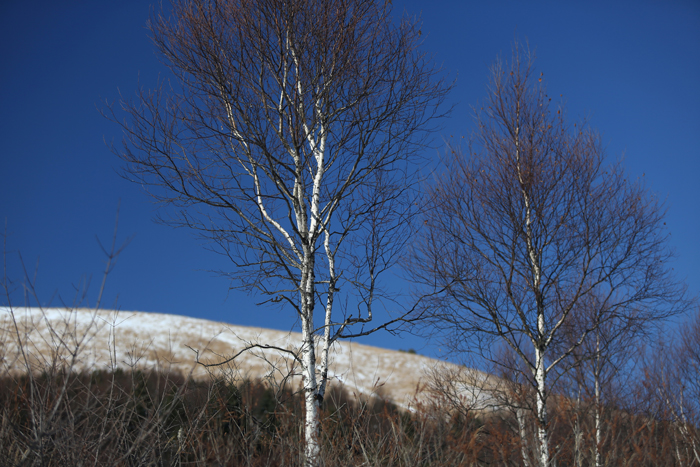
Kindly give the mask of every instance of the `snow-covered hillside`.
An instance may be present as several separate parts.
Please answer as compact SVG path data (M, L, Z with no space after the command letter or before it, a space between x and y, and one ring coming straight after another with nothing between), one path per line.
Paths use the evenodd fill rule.
M156 368L190 374L195 378L206 378L209 372L224 373L234 378L267 378L277 383L292 374L289 381L296 388L300 381L292 358L281 349L295 350L301 340L299 334L259 328L246 327L181 316L155 313L80 309L76 310L25 308L0 308L0 357L5 371L26 371L27 359L36 370L52 359L58 359L64 364L74 364L77 369ZM342 383L351 393L368 395L377 394L406 408L410 407L426 380L427 373L441 365L448 370L455 366L422 356L343 341L337 344L332 351L331 376L332 384ZM228 364L207 368L196 364L197 354L202 363L220 363L251 344L259 344L278 348L254 349L243 353Z

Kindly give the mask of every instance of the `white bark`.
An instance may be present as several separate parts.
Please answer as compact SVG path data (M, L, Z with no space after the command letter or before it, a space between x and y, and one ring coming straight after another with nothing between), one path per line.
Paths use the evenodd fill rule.
M580 421L581 407L580 408L581 402L581 389L579 384L576 402L576 408L574 428L574 457L574 467L581 467L583 464L583 433Z
M594 370L595 412L595 445L594 449L595 461L595 467L601 467L601 454L600 449L602 442L601 399L601 394L600 381L602 369L600 342L600 333L598 329L596 332L596 351L594 365L595 365Z
M315 346L313 335L310 331L313 326L309 326L309 322L303 322L302 370L304 377L305 421L304 425L305 429L305 464L308 466L314 466L318 465L320 452L320 443L318 438L319 426L319 416L320 402L317 396L317 386L315 362Z
M549 454L547 425L547 414L546 401L547 397L546 388L546 372L544 358L544 351L536 347L536 366L535 378L537 386L536 396L537 420L537 434L539 461L541 467L549 467Z
M534 221L528 184L523 175L521 166L520 117L520 103L516 102L515 153L520 188L525 210L525 237L532 278L532 287L535 295L537 315L536 336L529 336L535 349L535 367L533 373L536 384L536 406L538 450L540 467L549 467L549 454L547 430L546 385L547 368L545 362L545 355L547 347L551 339L548 339L545 323L544 309L540 287L542 274L539 253L534 243L532 225Z
M527 438L526 419L523 408L517 408L515 413L519 429L520 440L521 446L521 455L524 467L530 467L529 454L528 456Z

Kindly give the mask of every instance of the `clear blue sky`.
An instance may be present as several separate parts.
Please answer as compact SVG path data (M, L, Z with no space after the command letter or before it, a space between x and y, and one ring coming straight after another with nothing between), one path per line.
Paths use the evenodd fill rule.
M147 1L26 0L0 3L0 220L7 224L8 276L21 280L17 251L31 271L38 268L37 283L41 304L60 304L57 294L70 304L82 278L92 276L88 305L94 303L104 259L94 236L110 243L117 205L121 199L119 237L135 236L108 281L105 306L131 310L166 312L254 326L290 329L294 318L280 310L254 307L255 299L228 289L229 282L206 271L229 267L224 258L208 251L188 231L171 229L151 222L156 210L142 190L117 176L119 162L102 141L120 141L120 129L100 116L97 109L120 95L133 95L138 81L151 86L162 71L144 26L151 7ZM395 11L421 15L425 47L457 82L451 98L456 107L440 138L468 134L472 127L470 108L484 95L489 66L500 53L507 58L514 38L527 39L537 55L536 69L543 72L551 95L563 94L570 118L586 117L602 134L611 160L623 156L630 177L643 176L667 204L671 244L679 257L674 266L696 296L700 291L700 32L700 1L546 1L432 2L394 1ZM364 342L395 348L423 348L417 338L400 339L381 334ZM20 293L12 296L16 305L24 304ZM423 352L437 355L435 348L425 348Z

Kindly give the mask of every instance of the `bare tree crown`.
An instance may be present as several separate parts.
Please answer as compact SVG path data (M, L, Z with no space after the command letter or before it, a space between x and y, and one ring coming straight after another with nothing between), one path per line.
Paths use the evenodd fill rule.
M365 272L387 268L375 254L400 236L395 234L410 211L407 194L412 188L420 150L448 88L437 76L427 57L418 51L417 25L407 20L394 24L387 4L370 1L175 1L170 18L155 16L150 24L155 45L177 79L174 90L162 86L154 92L143 91L135 103L123 103L131 119L125 126L127 143L121 155L126 162L126 175L146 185L155 198L176 208L169 222L194 228L217 242L238 266L231 274L239 284L298 308L298 301L286 283L290 278L299 285L305 249L324 258L322 270L313 269L317 283L335 283L329 290L339 289L338 280L356 284L372 282ZM354 269L341 277L329 270L330 256ZM375 260L368 267L366 255L359 259L356 246L363 245Z
M566 124L563 108L553 105L542 83L542 76L534 76L532 59L519 50L510 68L500 61L492 69L488 96L476 109L476 131L466 150L452 147L446 160L447 168L431 187L431 207L425 220L426 230L418 247L417 280L445 289L443 305L461 311L455 323L465 331L484 331L511 339L527 338L534 346L548 346L576 308L595 302L603 320L617 316L617 311L644 303L647 313L665 313L663 306L679 289L673 288L662 208L641 182L628 181L620 164L606 165L599 135L584 123Z

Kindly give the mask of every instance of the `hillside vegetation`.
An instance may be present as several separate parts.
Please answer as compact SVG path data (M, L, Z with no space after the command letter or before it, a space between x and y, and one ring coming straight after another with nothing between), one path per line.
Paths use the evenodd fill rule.
M26 309L2 310L2 375L0 379L0 453L0 465L17 466L116 465L164 465L303 466L303 400L296 377L285 378L286 363L271 353L248 357L231 365L207 368L193 365L197 349L204 361L224 357L257 337L281 343L285 332L236 327L183 317L156 314ZM335 383L322 403L322 465L464 465L523 465L522 459L534 458L529 432L521 433L516 402L520 386L455 366L435 366L439 362L416 355L346 343L337 350ZM601 448L614 465L692 465L691 455L672 423L646 413L609 405L605 409L610 431ZM591 465L592 417L587 401L552 398L553 429L558 465ZM371 387L372 378L353 371L352 359L377 358L377 374L391 376ZM212 328L220 328L214 339L204 340ZM465 385L467 375L482 385Z

